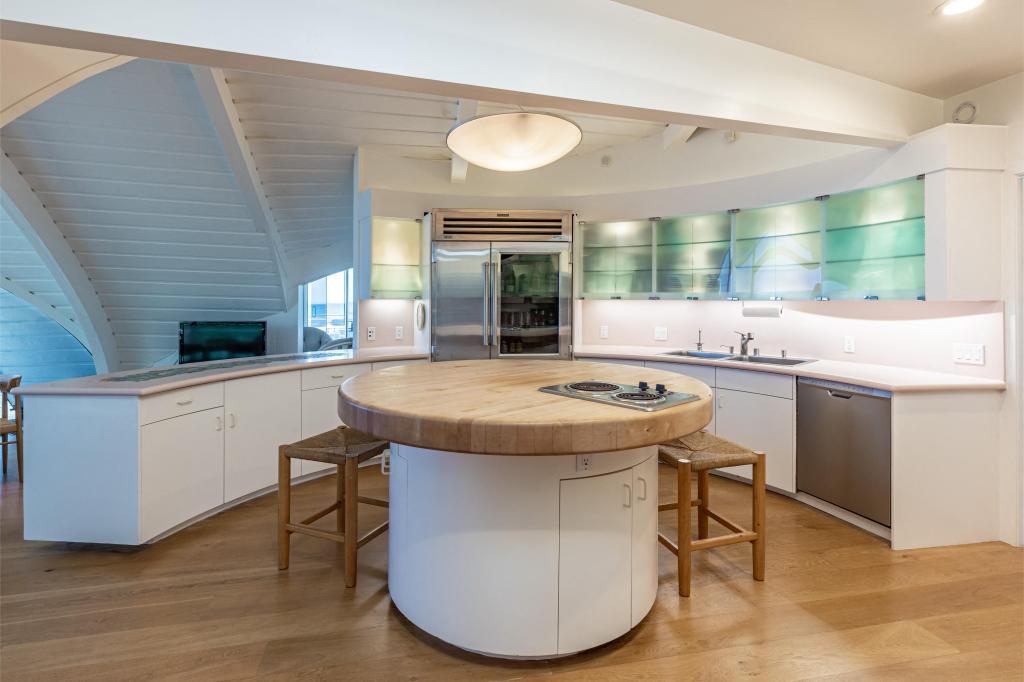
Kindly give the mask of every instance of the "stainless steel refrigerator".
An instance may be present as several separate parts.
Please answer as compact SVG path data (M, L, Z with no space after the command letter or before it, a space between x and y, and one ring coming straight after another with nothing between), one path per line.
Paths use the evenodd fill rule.
M431 313L432 357L434 361L501 358L570 358L572 281L571 268L571 243L547 236L546 241L527 241L520 234L517 241L468 241L461 235L459 239L432 243Z

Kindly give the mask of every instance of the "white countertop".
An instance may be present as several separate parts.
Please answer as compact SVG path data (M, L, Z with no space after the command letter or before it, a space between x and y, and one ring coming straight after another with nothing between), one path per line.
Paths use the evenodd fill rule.
M429 355L411 348L399 348L394 347L355 351L349 350L327 351L226 360L148 368L81 377L55 382L22 386L15 391L22 395L86 395L145 396L197 385L265 374L337 365L389 361L427 359Z
M828 360L817 360L794 366L783 366L665 355L666 350L659 348L613 346L579 346L574 351L575 357L593 359L599 358L650 361L721 367L735 369L766 372L835 381L896 392L923 392L989 390L1001 391L1007 388L1004 381L892 366Z

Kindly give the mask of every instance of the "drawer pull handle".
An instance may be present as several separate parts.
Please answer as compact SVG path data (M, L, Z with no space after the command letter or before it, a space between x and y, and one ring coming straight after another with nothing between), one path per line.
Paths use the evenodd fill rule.
M338 375L331 375L331 378L336 379L345 378L345 376L344 374L340 374Z
M185 406L191 404L194 400L190 398L191 399L175 401L177 402L175 403L180 406Z
M216 429L214 429L218 432L222 431L223 425L222 421L222 417L218 416L216 418Z

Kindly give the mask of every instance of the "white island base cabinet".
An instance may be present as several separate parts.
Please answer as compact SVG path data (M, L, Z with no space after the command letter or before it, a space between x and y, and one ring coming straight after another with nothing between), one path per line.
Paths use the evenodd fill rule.
M486 655L514 658L548 658L575 653L616 639L640 622L652 608L657 590L657 447L594 454L590 471L577 472L575 455L515 456L460 454L393 444L390 485L389 590L396 607L419 628L455 646Z
M205 517L277 487L277 446L338 427L337 405L338 385L348 377L392 362L347 364L286 371L196 385L146 396L32 394L25 396L26 470L24 489L24 538L30 540L136 545L154 541ZM321 469L303 470L293 461L292 477L330 473Z

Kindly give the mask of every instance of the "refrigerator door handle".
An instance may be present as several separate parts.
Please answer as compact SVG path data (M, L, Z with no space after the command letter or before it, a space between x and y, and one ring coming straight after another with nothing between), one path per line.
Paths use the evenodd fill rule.
M482 265L483 271L484 288L482 314L482 346L488 346L492 345L490 339L491 335L490 314L489 316L491 278L490 277L490 265L489 261L484 261Z

